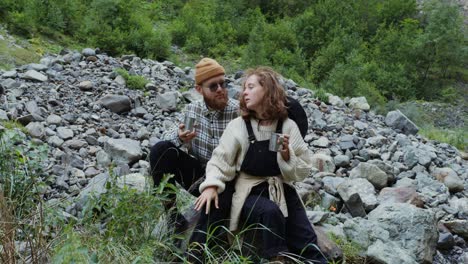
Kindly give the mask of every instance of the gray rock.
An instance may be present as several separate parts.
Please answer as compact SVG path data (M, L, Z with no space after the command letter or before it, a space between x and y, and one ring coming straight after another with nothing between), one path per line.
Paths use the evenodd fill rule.
M97 164L104 168L108 167L111 163L111 158L109 156L105 151L102 150L97 152L96 157Z
M404 164L411 168L412 168L418 164L419 164L425 167L429 166L431 162L434 157L432 154L415 147L407 147L404 152L403 161L404 159Z
M352 193L344 202L346 210L350 213L352 217L364 217L366 216L366 212L364 208L364 204L358 193Z
M87 80L85 81L83 81L78 84L78 88L83 91L91 91L93 89L94 85L91 81Z
M455 209L458 212L467 216L468 216L468 198L466 197L461 198L453 197L449 200L449 203L450 207Z
M320 223L325 222L328 217L329 217L329 213L328 212L318 211L306 211L307 217L309 221L313 224L317 224Z
M332 158L330 156L323 154L314 154L312 157L311 162L313 166L313 167L317 168L320 172L334 172L335 170L335 165Z
M65 140L67 140L73 138L74 134L73 130L70 129L66 127L58 127L57 130L57 135L61 138Z
M350 175L350 179L362 178L366 179L371 183L373 184L375 188L380 189L381 189L387 186L388 178L387 174L381 170L380 169L380 168L374 165L369 163L361 162L358 166L351 170Z
M319 139L313 141L312 144L313 146L317 147L324 148L328 147L329 143L329 142L328 138L324 137L320 137Z
M417 186L417 190L420 194L422 200L427 204L432 207L436 206L447 201L450 195L447 187L443 184L435 180L430 176L426 174L422 173L417 173L416 178Z
M44 82L48 80L47 76L44 75L34 70L28 70L22 77L23 79L35 81Z
M394 129L397 129L403 132L403 133L407 135L412 134L416 134L419 130L419 128L410 120L402 113L398 110L396 110L388 113L385 119L386 124Z
M68 140L62 145L65 147L71 148L72 149L79 150L79 149L87 146L88 145L86 141L77 139L70 139L72 140Z
M375 195L375 189L371 183L368 180L361 178L354 179L348 180L338 185L337 190L342 199L346 202L354 193L358 193L362 201L367 212L371 211L376 207L378 203L377 199Z
M346 150L352 150L357 148L356 144L353 142L353 138L352 137L344 136L340 138L338 143L340 148L345 151Z
M139 173L132 173L134 174L130 174L122 176L117 178L117 185L122 188L125 186L130 187L128 188L134 189L140 192L142 192L146 190L150 187L147 177Z
M347 239L353 241L359 245L365 250L374 243L378 240L388 241L390 237L389 231L385 230L378 222L370 221L366 219L360 218L351 218L353 219L348 219L344 222L343 229L346 235ZM357 254L366 252L356 252Z
M376 135L378 136L368 138L366 141L366 143L376 147L380 147L385 144L387 143L387 138L380 135Z
M48 144L54 147L58 147L62 146L62 145L64 142L64 140L63 140L57 136L52 136L47 140Z
M436 217L432 211L418 208L412 205L404 203L397 203L393 204L387 204L381 205L368 214L368 220L378 222L384 229L388 231L390 240L398 244L403 249L408 252L410 256L414 256L417 263L431 263L436 250L436 245L438 240L437 223Z
M130 98L126 96L116 95L106 95L99 100L99 103L103 105L104 107L117 114L130 111L131 109L131 103Z
M43 64L33 63L26 65L26 69L30 70L41 71L46 71L48 68L48 66Z
M16 70L12 70L10 71L5 71L2 75L3 78L13 78L13 79L17 77L17 72Z
M148 139L149 139L150 134L149 134L148 130L144 127L139 129L136 135L137 139L141 140Z
M47 117L46 122L51 125L60 125L62 122L62 118L60 116L53 114L52 114Z
M408 252L400 247L397 243L391 242L383 242L380 240L378 240L370 246L367 250L366 254L369 259L371 263L394 264L417 264L414 258L410 256Z
M156 103L157 107L164 111L173 111L177 109L177 105L178 93L176 92L165 92L167 93L157 95L155 103Z
M0 84L0 86L4 88L6 90L11 90L15 88L19 88L21 85L21 83L13 79L4 79Z
M440 233L439 236L437 244L437 249L446 250L450 249L455 245L455 241L452 234L447 232L448 233Z
M96 54L95 50L90 48L86 48L82 50L81 54L86 57L91 56L95 56Z
M453 233L458 235L462 237L463 239L468 240L468 220L464 220L456 219L457 220L447 221L443 221L442 223Z
M443 183L446 185L450 192L459 192L464 190L464 185L463 181L452 168L437 168L432 172L432 176L433 176L439 181Z
M346 181L346 179L345 178L337 177L333 177L327 176L322 178L323 188L325 191L331 194L335 195L339 192L337 192L337 187L342 183Z
M414 205L418 207L422 207L423 203L421 199L414 188L406 187L396 187L392 188L388 187L382 189L378 196L378 200L380 204L403 203L409 203Z
M337 167L345 167L349 166L350 162L350 158L346 155L338 155L334 157L334 162Z
M6 112L0 109L0 121L7 121L9 120L8 116Z
M364 130L368 128L368 124L360 121L359 120L355 120L354 123L354 127L355 127L359 130Z
M126 80L122 77L124 76L119 75L113 80L119 85L124 86L126 85Z
M332 95L331 95L329 96L328 97L328 101L331 105L339 107L343 107L344 106L344 102L342 101L340 97Z
M104 148L114 162L119 163L132 163L137 161L142 158L143 153L139 142L134 140L128 139L109 139L105 144Z
M358 97L354 98L351 98L349 101L349 107L354 109L358 109L366 111L370 110L370 107L365 97Z
M31 122L33 123L29 123L26 127L27 130L30 135L35 138L43 138L45 135L45 130L44 126L40 123L36 122Z

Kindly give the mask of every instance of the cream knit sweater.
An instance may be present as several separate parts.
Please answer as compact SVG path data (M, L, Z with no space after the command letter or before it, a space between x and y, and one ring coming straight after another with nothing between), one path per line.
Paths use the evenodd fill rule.
M206 167L206 179L200 186L200 193L208 186L218 186L218 193L224 192L225 186L225 182L233 180L237 174L239 178L236 184L236 191L232 205L230 230L236 230L240 211L252 187L261 182L269 180L265 177L258 177L256 181L252 181L252 175L247 175L243 173L238 174L245 156L249 147L248 133L245 123L241 116L229 122L220 140L219 144L214 150L211 158ZM301 181L308 176L312 168L311 161L312 153L303 139L295 122L288 118L283 122L282 133L290 135L289 144L290 160L285 162L278 151L277 158L278 164L281 171L281 175L273 175L277 184L282 184L282 182L291 183L297 181ZM257 119L252 119L251 123L257 141L268 140L275 131L277 123L276 121L268 126L259 126ZM283 200L279 203L280 208L286 206ZM281 196L285 197L282 188L280 188ZM287 212L282 208L283 213L287 216ZM247 178L251 180L246 181Z

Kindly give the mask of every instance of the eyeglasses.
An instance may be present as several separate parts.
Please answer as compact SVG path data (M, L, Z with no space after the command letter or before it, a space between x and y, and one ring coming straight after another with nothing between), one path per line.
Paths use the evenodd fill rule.
M222 81L218 83L213 83L207 86L207 88L209 88L211 92L216 92L218 88L218 86L222 88L223 89L227 88L227 82L223 81Z

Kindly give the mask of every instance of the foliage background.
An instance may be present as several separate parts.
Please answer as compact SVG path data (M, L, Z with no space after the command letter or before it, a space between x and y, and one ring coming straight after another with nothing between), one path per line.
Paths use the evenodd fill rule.
M211 56L223 62L227 68L236 70L261 64L272 66L285 76L292 79L309 88L322 88L329 92L342 96L366 95L373 105L380 105L388 100L431 99L450 97L459 92L453 87L456 81L466 81L467 42L465 25L458 7L450 1L382 0L359 0L353 1L331 0L276 0L270 1L254 0L61 0L2 0L0 4L0 18L11 32L29 37L46 36L58 41L78 43L96 47L114 56L129 53L160 60L170 59L177 62L185 61L191 65L202 56ZM173 51L177 47L188 55L189 60L183 59Z

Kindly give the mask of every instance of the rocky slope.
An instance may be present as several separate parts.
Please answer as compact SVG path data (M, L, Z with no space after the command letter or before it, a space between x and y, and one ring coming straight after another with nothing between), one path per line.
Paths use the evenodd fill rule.
M309 220L322 230L354 241L362 247L362 255L378 263L468 263L468 166L458 150L447 144L429 141L417 134L418 128L398 111L390 112L386 117L373 114L364 98L341 98L329 95L329 105L316 100L313 91L300 87L291 80L283 80L289 95L298 99L304 107L309 117L309 132L305 139L314 153L313 163L317 169L303 182L297 184L300 193L308 207ZM133 175L126 179L142 185L148 172L147 156L150 148L176 120L184 104L201 98L193 89L193 68L182 69L167 61L162 63L129 55L118 58L113 58L89 48L81 52L67 51L42 58L39 64L28 64L10 71L0 72L0 120L16 120L25 125L32 141L49 144L49 154L42 180L48 185L44 198L48 200L69 199L75 202L65 210L72 215L80 217L80 201L92 190L99 192L107 176L108 165L112 162L117 164L115 171L118 175ZM144 91L127 89L124 78L115 73L115 68L124 68L131 73L146 77L150 82ZM240 90L240 74L228 77L230 96L236 98Z

